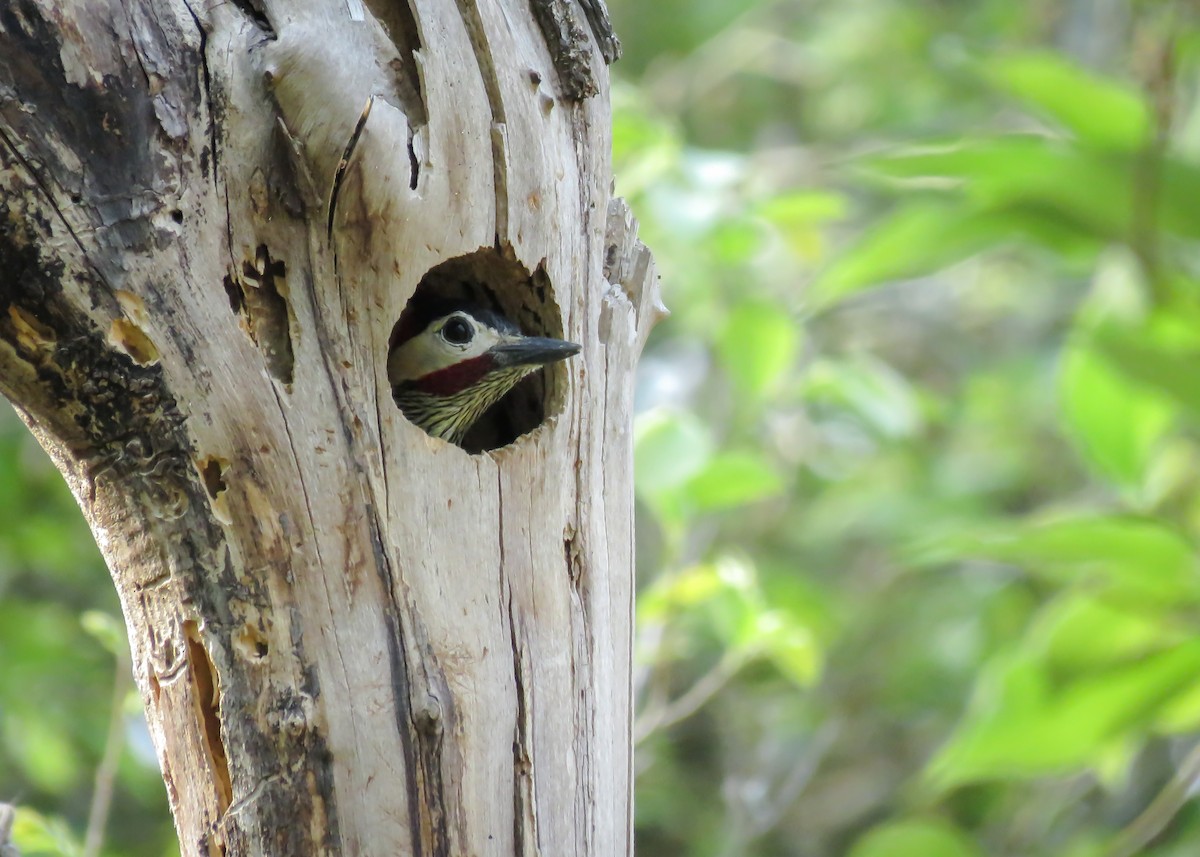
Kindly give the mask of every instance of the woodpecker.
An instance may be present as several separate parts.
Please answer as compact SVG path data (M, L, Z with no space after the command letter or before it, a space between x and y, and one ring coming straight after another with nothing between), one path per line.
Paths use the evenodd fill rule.
M581 351L579 344L552 338L526 336L511 320L491 310L465 301L431 303L402 321L388 358L388 372L395 403L409 420L432 436L461 445L463 438L480 417L523 378L544 365L565 359Z

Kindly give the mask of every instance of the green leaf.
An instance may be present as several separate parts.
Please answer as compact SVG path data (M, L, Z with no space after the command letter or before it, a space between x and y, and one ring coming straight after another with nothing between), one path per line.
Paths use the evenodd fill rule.
M803 226L839 219L845 216L847 205L845 197L841 194L827 191L813 191L806 190L786 192L773 196L758 205L755 212L780 228Z
M1092 257L1105 243L1127 240L1132 231L1135 206L1134 188L1140 186L1145 169L1139 155L1087 148L1064 141L1029 135L1011 135L940 146L899 150L864 162L865 169L879 178L903 183L907 198L918 197L878 223L832 263L815 282L810 296L816 305L825 306L874 284L927 274L986 249L1016 239L1035 242L1068 259ZM1171 157L1158 164L1162 178L1151 217L1158 228L1187 237L1200 237L1200 218L1194 217L1194 201L1200 194L1200 168Z
M905 279L927 274L968 257L1010 234L1012 225L1002 216L974 213L960 205L941 202L922 201L904 206L874 226L853 245L843 252L817 279L810 290L809 298L816 307L823 308L846 298L866 288L892 280Z
M802 259L811 260L819 257L825 244L826 227L829 221L842 219L846 214L847 205L845 197L839 194L821 191L801 191L783 193L768 199L757 206L755 212L778 230L789 249Z
M967 141L945 146L904 149L864 162L865 169L879 177L902 182L907 187L950 194L970 202L968 213L1004 215L1014 227L1026 230L1026 218L1059 220L1059 227L1086 232L1105 241L1127 241L1133 227L1135 188L1145 185L1145 162L1140 154L1097 150L1065 141L1030 135L1013 135ZM1195 217L1195 200L1200 194L1200 168L1174 157L1164 156L1156 166L1159 176L1153 211L1145 213L1159 230L1200 239L1200 218Z
M1106 331L1097 335L1097 349L1129 380L1147 386L1164 395L1189 412L1193 419L1200 418L1200 350L1193 347L1174 347L1164 344L1157 344L1136 333L1121 333Z
M882 437L893 438L909 437L919 430L922 420L916 396L906 379L885 363L865 356L843 361L819 360L812 365L806 379L805 394L811 400L835 402L856 414Z
M1134 151L1145 144L1150 126L1146 105L1133 88L1092 74L1057 54L1036 53L988 59L984 73L997 87L1042 110L1083 140L1101 147Z
M16 717L9 715L4 722L4 741L13 757L19 759L23 771L37 787L53 793L61 793L76 785L83 776L82 761L68 737L58 730L56 723L31 716Z
M801 687L806 687L812 684L819 675L821 664L821 651L812 630L777 609L758 614L755 645L776 667L782 674Z
M1106 238L1121 238L1128 233L1132 209L1134 165L1133 157L1084 150L1070 144L1041 137L1016 135L965 142L954 146L903 151L872 161L869 167L881 175L897 179L918 180L921 184L960 192L980 210L993 212L1017 206L1046 208L1058 216Z
M1064 358L1060 380L1062 411L1068 434L1091 464L1101 473L1126 488L1138 488L1143 484L1153 451L1172 421L1173 410L1161 396L1130 380L1090 347L1078 342L1069 348Z
M696 507L704 511L713 511L730 508L763 500L780 494L783 487L783 480L778 468L771 466L759 453L748 451L720 453L710 461L703 471L688 482L685 490L686 496Z
M1160 709L1154 723L1154 730L1170 734L1195 732L1200 726L1200 685L1194 682L1182 689L1179 694Z
M633 88L619 83L613 87L613 120L612 124L614 173L619 191L626 195L639 193L677 167L681 159L681 145L669 123L660 116L652 116Z
M756 656L759 652L760 620L766 608L759 589L756 566L747 557L727 555L717 559L714 568L726 590L708 603L707 613L710 625L730 650L746 656Z
M83 848L74 838L67 823L60 819L45 816L29 808L18 807L11 834L13 843L20 851L23 857L72 857L83 853Z
M717 345L724 364L740 390L752 396L760 396L779 386L789 372L793 372L800 341L800 325L778 306L762 302L746 301L734 308Z
M1200 218L1196 218L1196 201L1200 196L1200 170L1194 164L1169 156L1163 156L1156 166L1161 173L1157 183L1157 206L1154 212L1155 224L1158 230L1191 238L1200 238Z
M690 608L706 602L727 588L712 564L704 564L691 567L671 576L660 579L655 585L638 598L638 619L643 622L664 620L673 610L680 608Z
M1200 601L1200 578L1193 546L1169 529L1154 521L1114 517L1071 519L1050 523L951 534L926 543L921 550L925 561L944 561L954 558L988 558L1020 565L1059 584L1100 583L1115 592L1156 602Z
M638 419L634 433L635 482L639 492L653 494L680 487L703 469L711 456L714 444L708 429L695 415L683 411L660 409L646 413Z
M732 218L716 223L708 239L708 250L718 262L730 266L745 265L761 252L764 238L762 225L743 218Z
M1200 641L1193 640L1129 663L1093 673L1065 683L1054 683L1039 656L1026 653L999 658L985 669L980 691L956 733L931 764L928 773L933 785L946 789L970 782L1002 778L1025 778L1070 771L1111 761L1110 751L1128 736L1140 735L1164 707L1187 691L1200 666Z
M1130 660L1182 641L1188 633L1162 611L1139 608L1135 606L1095 597L1072 590L1061 595L1044 608L1031 634L1032 639L1039 640L1048 664L1057 671L1079 671L1102 667Z
M854 843L848 857L981 857L982 851L962 833L950 825L939 821L916 819L889 822L874 828Z
M113 655L120 657L124 655L128 647L127 637L124 625L115 617L107 613L97 610L88 610L81 615L80 619L83 629Z
M687 614L698 619L721 642L727 656L736 657L739 664L754 659L767 659L787 678L799 686L809 686L819 676L822 651L814 633L805 621L784 610L770 608L759 585L756 566L745 557L723 556L713 563L694 566L678 574L662 579L638 599L638 623L665 623L674 613Z

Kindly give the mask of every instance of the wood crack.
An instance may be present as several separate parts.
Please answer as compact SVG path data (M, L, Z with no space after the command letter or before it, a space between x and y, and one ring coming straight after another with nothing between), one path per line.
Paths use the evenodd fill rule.
M0 127L0 140L11 153L40 191L45 202L51 209L78 249L84 263L91 272L98 275L95 266L91 263L86 250L79 237L71 226L55 199L44 179L18 148L2 127Z
M484 86L491 116L491 137L496 221L495 225L496 245L500 244L502 237L507 238L509 218L508 175L507 122L501 86L486 29L476 0L458 0L459 11L470 40L478 64L480 76Z
M215 103L212 94L212 77L207 55L208 36L204 25L188 0L183 0L183 4L196 27L199 39L198 55L202 72L203 104L208 107L208 117L207 130L209 143L208 150L211 165L205 164L202 152L201 163L201 173L209 173L214 187L218 187L219 155L216 115L213 108ZM205 169L210 165L212 169Z
M343 180L350 162L374 104L375 96L371 95L367 100L348 140L335 170L328 205L327 228L327 238L332 239L332 235L337 203ZM410 142L410 157L411 155L411 140Z
M539 842L540 838L537 809L532 720L534 707L532 673L528 653L524 644L524 634L517 617L510 593L508 604L508 625L513 657L513 674L516 706L513 745L514 854L520 857L535 857L540 853Z
M219 814L224 814L232 802L232 786L227 755L222 737L220 716L221 696L219 681L215 667L202 641L197 623L193 620L184 620L183 630L188 652L187 662L205 748L214 774L214 785L217 791Z
M537 857L540 853L539 843L540 839L537 809L532 720L535 707L533 696L533 672L525 642L526 634L513 600L511 585L506 576L503 475L497 467L498 555L499 587L504 599L503 609L512 655L512 673L516 707L513 735L512 755L513 831L515 857Z
M275 30L265 10L254 0L231 0L232 5L238 9L269 37L275 37Z
M439 700L429 692L427 675L423 701L418 704L417 697L422 691L414 686L407 655L416 649L402 618L409 615L403 608L394 573L384 550L379 522L373 512L369 515L371 536L376 566L384 586L386 635L396 728L403 748L407 806L410 823L412 857L450 857L450 827L443 779L441 753L446 719ZM431 651L422 646L423 665L427 670L434 665Z

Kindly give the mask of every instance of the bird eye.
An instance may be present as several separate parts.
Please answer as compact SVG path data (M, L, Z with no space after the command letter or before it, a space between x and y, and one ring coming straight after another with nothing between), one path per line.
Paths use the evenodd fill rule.
M440 334L446 342L455 345L465 345L472 340L474 332L472 326L464 318L457 316L448 320L441 329Z

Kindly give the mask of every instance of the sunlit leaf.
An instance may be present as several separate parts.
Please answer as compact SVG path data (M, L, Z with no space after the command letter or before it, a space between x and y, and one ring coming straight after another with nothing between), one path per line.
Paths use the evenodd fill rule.
M707 601L726 588L712 564L702 564L684 570L660 580L638 599L638 614L641 621L661 620L673 609L693 606Z
M637 194L677 166L681 157L681 145L671 126L663 117L650 115L633 87L618 84L613 87L613 120L612 124L614 172L617 189L623 194Z
M943 822L912 819L890 822L872 829L855 843L849 852L849 857L981 857L983 852L966 836L955 828Z
M1193 733L1200 728L1200 683L1194 682L1182 688L1177 696L1166 703L1158 712L1154 722L1154 730L1166 733Z
M1152 452L1171 422L1173 411L1162 396L1132 382L1086 345L1077 344L1069 348L1064 358L1061 376L1062 411L1069 434L1089 461L1104 475L1129 488L1139 487L1143 483Z
M34 717L20 717L10 716L3 722L4 730L3 739L10 753L20 761L24 772L32 782L52 793L59 793L78 783L83 773L79 756L66 735L55 728L57 724Z
M12 830L12 841L24 857L72 857L84 853L80 843L76 841L67 824L60 819L51 818L26 807L18 807Z
M767 659L788 679L800 686L809 686L819 675L823 651L809 626L789 612L770 608L759 585L755 565L744 557L724 556L714 563L698 565L660 581L639 598L638 617L640 623L662 623L675 614L699 620L725 647L725 654L739 664L754 659Z
M639 491L651 494L680 486L703 469L713 451L713 441L707 427L694 415L683 411L660 409L647 413L638 419L634 434L634 448L636 484Z
M1193 419L1200 418L1200 357L1200 349L1161 346L1141 338L1109 331L1098 335L1097 347L1126 378L1150 388L1168 397L1191 414Z
M1122 237L1128 232L1132 210L1135 161L1132 156L1084 150L1066 143L1041 137L1016 135L968 142L946 147L900 152L871 162L871 168L883 175L918 182L927 186L957 190L983 210L996 213L1019 205L1047 207L1059 217L1103 236Z
M942 789L979 780L1032 777L1081 769L1105 759L1110 749L1128 733L1143 729L1166 704L1187 690L1200 667L1200 641L1193 640L1129 663L1093 673L1061 684L1054 681L1039 658L1028 653L998 659L986 669L979 694L956 733L929 767L930 780Z
M98 610L84 611L80 618L83 629L113 655L124 656L128 646L125 627L116 617Z
M735 218L717 224L708 238L708 248L717 260L726 265L734 265L745 264L761 251L763 240L763 230L759 225L742 218Z
M984 67L985 74L995 85L1045 112L1087 142L1101 146L1132 151L1146 144L1149 127L1148 113L1143 101L1132 87L1096 76L1059 54L1038 53L1001 57L990 57Z
M892 280L911 278L930 273L972 255L1011 234L1013 225L1002 215L976 214L959 205L925 201L904 206L875 225L853 245L845 250L814 282L808 297L816 307L825 307L866 288Z
M837 193L806 191L795 191L774 196L756 206L755 212L778 230L789 248L803 259L814 259L819 256L825 243L825 227L829 221L844 218L847 208L845 197Z
M726 555L717 560L714 567L726 590L707 604L707 614L710 624L730 650L747 655L756 655L760 618L767 609L758 586L756 566L745 556Z
M1194 201L1200 191L1200 167L1166 154L1154 168L1161 176L1154 186L1158 192L1147 199L1152 211L1140 210L1147 202L1135 196L1135 188L1145 187L1146 164L1143 155L1086 148L1066 141L1031 135L1011 135L960 142L952 145L901 150L871 160L864 166L876 175L904 182L911 187L952 193L971 202L971 210L996 214L1036 211L1109 240L1126 240L1131 233L1134 215L1153 218L1155 228L1192 238L1200 237L1200 219L1194 216Z
M686 484L686 497L698 508L704 511L712 511L744 505L778 495L783 489L783 478L777 466L773 466L760 454L750 451L721 453L714 457L701 472Z
M747 301L738 305L732 310L719 342L720 353L725 366L741 390L751 395L758 396L778 387L787 374L795 370L795 361L800 341L800 324L776 305L762 302Z
M780 611L773 610L760 614L757 621L755 645L785 676L800 686L808 686L818 677L821 664L821 651L811 630Z
M1130 518L1100 517L1074 519L1009 528L947 534L921 546L925 561L947 561L954 558L986 558L1013 563L1061 584L1095 582L1121 593L1155 601L1200 601L1200 573L1194 548L1172 530L1153 521Z
M1166 153L1155 167L1162 174L1155 186L1158 192L1152 199L1157 204L1152 213L1155 229L1191 238L1200 238L1200 218L1196 217L1195 201L1200 193L1200 169L1196 164L1185 161Z
M826 191L812 191L805 190L787 192L771 197L758 205L755 212L781 228L787 228L818 223L843 217L846 213L847 203L845 197L837 193Z
M1130 660L1186 638L1188 631L1159 610L1128 605L1114 599L1097 598L1075 590L1063 594L1044 609L1030 636L1040 640L1048 663L1056 669L1077 671Z

